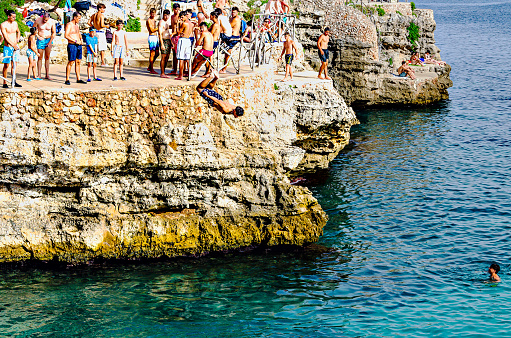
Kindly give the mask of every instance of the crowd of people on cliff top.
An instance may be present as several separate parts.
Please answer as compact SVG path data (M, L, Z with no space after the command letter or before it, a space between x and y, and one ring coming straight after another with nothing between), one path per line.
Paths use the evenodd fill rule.
M253 34L250 23L243 23L238 7L232 7L230 17L224 6L229 5L228 0L218 0L213 11L207 14L201 0L197 0L197 14L189 9L181 12L180 3L173 3L172 12L164 10L160 21L156 21L156 9L151 9L149 18L146 23L149 34L148 41L150 52L148 72L164 78L169 78L174 75L176 80L182 80L186 67L190 66L194 76L206 62L205 79L197 87L198 92L209 104L225 114L232 114L237 117L243 115L243 109L227 103L214 89L219 73L226 73L228 55L239 41L250 42ZM105 54L108 49L104 16L105 5L97 4L97 12L90 17L88 34L82 35L79 26L81 16L79 12L74 12L71 21L66 24L64 37L67 41L68 62L66 68L66 85L71 85L70 74L74 65L76 76L76 83L83 84L94 81L103 81L96 74L97 66L106 67ZM50 71L50 57L53 41L56 35L56 23L47 12L36 19L28 37L27 57L29 62L26 81L43 81L42 70L43 59L45 64L44 79L51 80ZM20 57L19 49L20 33L16 20L16 11L6 9L7 20L0 24L0 42L4 43L3 62L3 88L7 88L7 73L10 64L12 74L16 74L16 66ZM123 62L129 49L128 40L123 20L118 20L112 37L111 54L114 59L113 72L113 81L124 81ZM318 53L321 64L318 78L331 80L327 72L329 54L328 47L330 31L327 27L317 41ZM279 60L284 56L286 72L283 82L293 78L291 65L298 48L287 31ZM221 41L227 46L226 61L223 68L218 72L212 67L211 58ZM285 0L270 0L265 7L265 14L287 14L290 8ZM259 29L263 33L267 33L272 41L278 35L269 15ZM87 74L87 81L81 80L80 69L84 46L86 50ZM154 68L154 61L161 53L160 74ZM166 67L172 53L172 70L166 74ZM188 65L194 47L198 50L192 64ZM13 87L22 87L13 77Z

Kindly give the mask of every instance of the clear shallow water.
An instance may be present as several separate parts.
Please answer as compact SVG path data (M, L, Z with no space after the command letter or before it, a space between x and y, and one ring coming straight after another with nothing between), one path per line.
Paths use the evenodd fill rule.
M509 252L511 241L511 188L509 182L511 163L511 65L510 60L511 2L429 1L417 2L419 8L434 8L437 22L436 37L444 59L453 66L452 78L456 86L450 90L451 101L423 109L377 110L358 112L362 125L353 128L353 144L335 160L330 171L309 187L331 217L320 244L332 248L329 252L297 252L239 255L130 266L91 267L67 270L0 270L0 336L64 337L239 337L260 336L265 337L404 336L511 336L511 300ZM501 263L503 282L498 285L485 283L485 271L492 260Z

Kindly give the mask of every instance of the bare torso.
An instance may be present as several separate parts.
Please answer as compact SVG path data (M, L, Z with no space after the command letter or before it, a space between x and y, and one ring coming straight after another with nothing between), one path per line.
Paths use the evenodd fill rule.
M202 42L202 48L206 50L211 51L213 50L213 43L214 45L213 35L208 31L204 31L206 32L202 32L201 38Z
M102 13L98 12L91 17L91 22L93 26L96 30L102 30L107 27L104 23L104 16Z
M318 44L320 48L321 49L328 49L329 37L329 36L322 34L319 39Z
M221 32L221 28L219 23L217 22L210 27L210 31L213 37L213 39L215 42L219 40L219 37Z
M171 27L172 35L176 35L178 32L178 25L177 25L179 17L176 14L171 16Z
M150 36L151 35L157 35L158 33L158 27L156 23L156 20L154 19L149 18L146 23L146 26L148 30Z
M186 38L190 38L192 36L193 30L194 27L192 23L188 21L184 21L179 31L180 37Z
M18 38L17 33L18 29L18 25L15 21L11 23L7 21L4 21L0 26L2 34L4 37L4 45L12 47L17 48Z
M50 18L45 24L43 21L43 17L38 17L40 18L36 19L35 25L37 30L37 34L40 38L45 39L50 38L52 35L52 28L53 28L55 24L54 20Z
M79 29L79 25L74 23L73 20L66 25L65 31L66 29L66 34L65 36L69 43L74 44L80 44L81 42L81 34Z
M234 18L231 18L230 22L232 29L232 35L235 36L240 36L241 23L241 19L238 17Z
M170 39L171 37L171 30L170 32L171 25L171 21L170 19L166 20L166 21L162 19L159 23L159 29L161 37L161 39Z
M285 52L285 54L294 54L293 52L294 42L293 40L287 41L289 40L286 40L283 45ZM295 48L296 50L296 47Z

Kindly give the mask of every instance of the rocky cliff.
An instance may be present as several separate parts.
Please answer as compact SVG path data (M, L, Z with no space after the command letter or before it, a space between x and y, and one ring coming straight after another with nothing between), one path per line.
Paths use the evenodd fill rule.
M96 258L141 258L205 254L211 252L251 246L289 244L303 245L318 240L327 217L307 188L291 185L288 176L292 170L305 170L318 163L323 165L349 140L349 126L357 122L353 112L327 81L309 87L278 89L273 84L271 71L222 80L218 90L247 109L242 119L223 115L208 107L191 85L185 85L133 90L71 92L65 89L52 91L10 91L1 93L0 154L0 262L34 259L82 262Z
M416 10L412 13L410 3L380 4L385 10L385 15L369 14L372 5L361 7L345 6L344 1L302 0L295 6L301 15L297 26L299 39L303 44L307 61L319 69L316 42L323 29L328 26L332 29L330 48L331 52L330 65L330 74L334 81L336 88L349 105L426 104L448 98L447 89L453 85L449 77L450 67L429 66L422 68L416 68L417 80L403 79L394 75L402 60L409 59L412 50L416 50L423 54L427 51L440 60L439 48L435 46L434 33L436 26L432 10ZM408 28L411 22L418 26L420 37L414 47L408 38Z

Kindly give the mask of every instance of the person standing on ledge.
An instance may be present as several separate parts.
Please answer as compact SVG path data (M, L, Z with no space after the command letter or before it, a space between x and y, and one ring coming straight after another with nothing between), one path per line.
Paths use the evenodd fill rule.
M107 44L106 35L106 28L108 28L104 21L104 13L106 10L106 6L101 3L97 5L97 13L93 14L89 20L88 24L96 29L96 34L98 38L98 49L100 54L101 60L101 66L104 67L106 66L105 57L105 52L108 48Z
M80 65L82 58L82 48L83 42L78 23L80 22L81 16L78 12L73 12L73 18L70 22L66 24L65 29L65 37L68 41L67 49L68 55L68 63L66 67L66 79L65 84L70 85L69 77L70 75L72 65L75 64L75 71L77 79L77 83L84 84L88 83L80 79Z
M498 264L494 263L489 267L488 273L490 274L490 280L496 282L500 282L501 280L499 276L498 275L499 270L500 272L500 267Z
M16 66L19 61L20 55L20 49L18 45L18 41L20 40L20 33L16 19L16 14L14 10L4 10L7 16L7 20L0 24L0 28L1 34L4 40L3 59L3 76L4 80L3 84L3 88L9 88L6 82L7 74L7 70L10 63L11 66L11 74L13 75L13 79L15 79L15 74ZM15 82L13 87L23 87Z
M296 48L296 44L291 38L290 34L287 30L284 34L285 40L282 52L279 58L279 60L281 60L283 55L285 55L285 68L286 70L284 79L280 81L284 82L288 81L288 75L291 81L293 79L292 66L292 62L294 58L294 53L292 52L298 53L297 46Z
M149 67L146 69L152 74L158 74L154 69L154 63L155 59L159 56L159 47L158 28L155 17L156 13L156 9L151 7L150 12L150 16L146 23L147 28L149 33L148 41L150 53L149 60Z
M46 72L45 79L50 80L52 79L49 76L50 57L52 46L53 40L56 35L56 25L54 20L50 18L49 13L45 13L35 21L34 26L36 29L38 38L37 43L37 48L40 55L37 62L37 66L38 78L41 78L41 72L42 68L43 56L45 61L45 68Z
M171 21L169 17L171 12L167 9L164 9L162 19L159 21L158 30L159 39L161 51L160 70L161 70L160 77L165 78L169 78L169 76L165 73L165 69L172 49L171 44L171 32L170 34Z
M113 80L116 81L117 79L116 74L116 68L118 64L119 70L120 78L123 82L127 79L123 76L123 60L126 56L128 52L128 44L126 35L126 31L123 28L124 24L122 20L116 20L117 30L113 33L112 44L112 56L114 59L113 73L114 77Z
M317 44L319 57L322 63L319 71L318 78L323 79L332 80L328 75L327 66L328 68L329 53L328 46L329 40L330 30L327 26L324 31L324 32L319 38ZM324 72L324 76L322 75Z
M196 88L197 92L205 99L210 106L215 108L219 111L224 114L231 114L235 117L239 117L244 115L244 110L242 107L233 105L228 102L224 101L223 97L219 94L213 89L219 77L218 71L213 70L209 78L207 78L200 83Z

